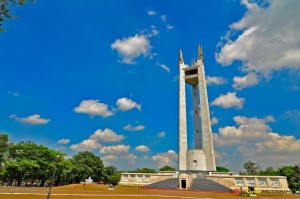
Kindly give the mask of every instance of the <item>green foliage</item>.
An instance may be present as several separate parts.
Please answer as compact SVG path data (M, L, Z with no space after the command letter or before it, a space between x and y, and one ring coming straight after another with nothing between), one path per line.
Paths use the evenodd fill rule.
M267 176L274 176L278 175L277 171L272 168L274 167L269 167L265 170L263 170L259 171L258 175Z
M133 172L138 173L156 173L156 170L149 168L138 168Z
M0 168L2 164L2 163L4 160L4 155L8 150L8 135L4 134L1 134L0 132Z
M10 12L14 7L19 6L25 4L30 1L31 2L35 2L35 0L0 0L0 32L4 31L4 28L1 27L3 22L4 22L6 18L11 19L13 17Z
M298 190L300 190L300 169L299 165L297 165L293 167L291 166L285 166L281 168L279 168L277 172L278 172L279 175L282 175L287 177L288 185L289 183L289 188L294 192Z
M249 162L248 160L245 164L244 162L244 169L245 169L247 174L251 175L255 175L258 174L258 167L255 166L256 163L251 161L250 159Z
M116 167L112 166L109 166L104 168L104 172L105 182L109 184L112 184L114 186L118 184L120 180L121 176L121 172L118 171Z
M169 166L166 166L162 167L158 170L161 171L175 171L177 170L173 167Z
M229 172L229 169L225 167L217 166L216 169L217 172Z
M71 175L74 181L74 182L78 183L91 176L91 178L95 180L96 181L102 180L104 179L103 170L104 168L102 160L91 152L87 151L83 151L73 156L74 157L70 160L71 164Z
M7 159L5 163L6 173L5 177L8 182L12 182L15 178L18 182L19 186L24 178L29 178L33 180L40 179L43 185L47 179L49 179L54 170L57 166L54 160L58 155L62 157L65 155L60 152L57 152L42 145L38 145L32 142L28 141L29 142L21 142L17 144L10 143L8 150ZM64 158L59 159L60 162L64 161Z

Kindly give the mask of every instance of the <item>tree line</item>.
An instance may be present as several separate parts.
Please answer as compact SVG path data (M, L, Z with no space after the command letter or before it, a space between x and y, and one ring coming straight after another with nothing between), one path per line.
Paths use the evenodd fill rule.
M121 175L117 168L113 166L104 167L101 158L88 151L83 151L78 153L71 158L67 158L65 153L64 153L50 149L42 145L38 145L31 141L13 143L9 142L8 135L2 134L0 132L0 182L9 185L15 183L19 186L49 186L52 176L55 170L55 175L53 181L53 185L63 185L75 183L79 183L90 177L96 182L102 181L105 183L116 185L119 181Z
M2 134L0 132L0 183L5 183L11 186L14 182L19 186L23 185L24 186L49 186L54 170L55 170L55 175L53 181L54 186L78 183L90 177L96 182L102 181L104 183L117 185L120 180L121 173L115 166L104 166L101 158L88 151L82 151L70 158L67 158L65 153L48 148L42 145L38 145L31 141L15 143L9 142L8 135ZM241 175L281 176L286 176L290 188L293 192L300 189L300 169L299 165L291 166L286 166L276 169L269 167L264 170L259 168L259 167L254 161L246 161L244 165L245 172L240 172ZM150 168L138 168L134 170L125 172L144 173L153 173L158 172L154 169ZM176 171L175 167L165 166L159 169L159 171ZM217 166L217 172L229 172L229 169L225 167Z

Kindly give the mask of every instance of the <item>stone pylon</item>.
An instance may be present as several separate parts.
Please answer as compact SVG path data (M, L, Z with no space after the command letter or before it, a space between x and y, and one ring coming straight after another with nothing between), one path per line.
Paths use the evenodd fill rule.
M204 67L204 60L202 52L202 48L199 44L198 51L198 57L197 61L193 60L191 66L185 65L184 62L182 51L179 52L179 171L215 171L216 169L212 134L208 101ZM187 145L187 130L186 107L186 92L185 87L186 83L192 86L193 104L194 129L195 145L194 149L188 150ZM200 111L199 108L199 99L200 101Z

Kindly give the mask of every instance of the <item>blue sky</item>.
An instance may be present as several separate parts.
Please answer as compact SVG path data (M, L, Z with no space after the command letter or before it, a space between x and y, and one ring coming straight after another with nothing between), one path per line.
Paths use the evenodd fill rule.
M90 150L103 159L106 166L113 165L121 169L134 169L138 167L147 167L158 168L165 165L177 166L178 140L178 51L182 49L185 63L190 65L192 57L196 57L198 44L202 44L204 56L208 92L217 165L227 167L234 171L242 170L244 161L251 160L256 162L263 168L270 166L275 167L300 163L300 77L300 15L298 11L300 2L291 0L283 1L278 0L262 1L214 0L210 1L188 0L184 2L176 0L150 1L145 2L136 0L123 1L69 0L40 0L33 4L28 4L13 10L16 19L4 22L6 31L0 34L0 130L8 135L12 141L31 140L66 153L71 156L82 150ZM188 98L189 148L193 148L191 94Z

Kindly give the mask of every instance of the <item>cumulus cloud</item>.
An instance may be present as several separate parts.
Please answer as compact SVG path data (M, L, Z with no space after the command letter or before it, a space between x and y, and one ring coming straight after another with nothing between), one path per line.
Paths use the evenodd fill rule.
M90 137L90 139L97 140L103 142L118 142L124 139L124 135L120 135L113 131L113 130L107 128L103 130L99 129L93 133Z
M120 157L120 158L127 161L129 164L132 164L136 163L137 158L138 159L136 155L132 154L128 154L126 155Z
M216 76L214 77L210 76L206 76L206 84L209 85L221 85L226 83L226 80L222 77L216 77Z
M107 162L112 161L117 161L119 158L119 156L111 155L107 155L101 158L103 161L109 161Z
M16 114L14 114L9 117L12 118L16 120L17 121L33 125L40 125L47 124L52 120L48 119L42 118L41 117L39 114L35 114L27 117L22 117L24 118L16 116Z
M300 6L300 1L292 1L270 0L268 6L263 6L253 1L241 0L242 4L247 8L247 11L243 17L238 21L230 25L230 31L222 38L226 41L221 41L220 45L221 47L220 52L216 53L216 60L223 65L230 65L233 61L238 60L243 62L243 71L253 71L267 75L271 72L287 68L295 69L300 67L300 48L299 44L300 38L300 21L298 20L300 17L300 13L298 9ZM238 32L238 37L234 36L234 40L230 39L231 35L235 35Z
M143 152L147 152L151 149L149 148L148 147L144 145L139 145L141 146L138 146L134 149L137 151Z
M131 99L125 98L126 97L122 98L119 98L116 103L116 104L120 110L125 111L130 110L135 108L139 110L140 112L141 108L141 104L136 103L136 102Z
M253 86L257 84L258 84L259 80L256 74L254 73L250 73L245 76L241 77L235 76L233 79L234 85L233 83L233 88L237 89L235 90L240 90L247 87Z
M61 139L56 142L59 144L68 144L70 141L70 139Z
M166 133L165 132L161 132L157 134L157 137L161 138L166 136Z
M78 151L91 150L93 150L98 149L103 147L97 140L91 139L86 139L88 140L83 140L83 141L77 144L74 144L70 146L70 149Z
M220 106L224 108L230 108L235 107L239 109L241 109L243 107L245 100L244 98L240 98L236 96L236 92L228 92L228 93L224 95L220 95L218 98L214 99L211 103L211 105L218 106Z
M121 63L131 64L135 64L134 59L140 56L141 55L147 56L150 52L151 48L150 42L146 35L141 34L137 34L131 37L125 37L121 39L117 39L114 43L110 44L112 49L117 51L119 55L122 59Z
M300 155L300 141L293 136L285 135L281 135L278 133L274 132L268 123L274 122L274 118L272 116L268 116L263 118L252 117L250 118L242 116L237 116L233 118L236 123L236 126L227 126L219 129L219 133L213 135L215 145L220 148L223 148L235 146L236 148L236 152L240 154L242 157L246 157L247 159L251 159L259 163L261 166L266 167L271 165L276 166L284 166L280 164L284 163L284 165L291 165L299 163Z
M151 158L155 163L158 168L162 167L166 165L172 166L175 167L177 166L178 156L178 155L175 151L171 150L169 150L166 152L157 154L157 155L151 157Z
M112 146L106 146L102 148L101 148L99 152L103 154L115 155L119 155L128 154L130 147L129 145L114 145Z
M133 126L130 124L127 125L122 128L127 131L140 131L145 129L145 126L141 125L135 126Z
M119 135L110 129L107 128L104 130L99 129L94 132L88 139L84 140L77 144L74 144L70 146L70 149L75 150L81 151L84 150L91 150L100 149L104 146L100 143L117 142L118 142L124 139L124 135Z
M83 113L88 114L92 116L97 116L108 117L113 115L113 112L108 109L108 105L100 102L99 100L83 100L80 104L79 106L74 108L74 111L78 113Z
M212 117L211 120L211 125L216 125L218 123L218 119L216 117Z
M268 116L264 118L259 118L255 117L249 118L242 116L235 116L233 119L238 127L232 126L228 126L221 128L219 128L219 134L215 136L215 142L218 146L219 145L242 144L249 141L250 140L255 140L257 141L266 138L267 134L271 129L269 125L266 123L271 122L275 121L274 120L273 116Z

